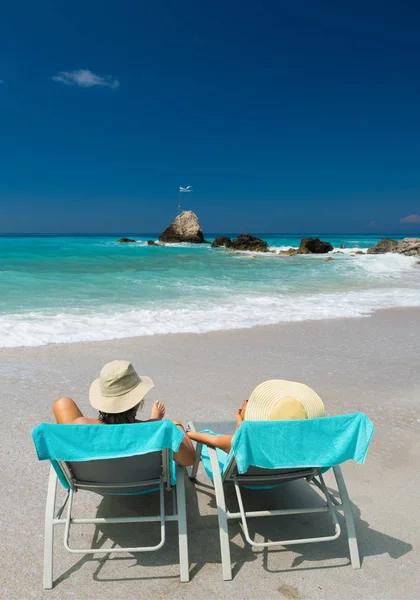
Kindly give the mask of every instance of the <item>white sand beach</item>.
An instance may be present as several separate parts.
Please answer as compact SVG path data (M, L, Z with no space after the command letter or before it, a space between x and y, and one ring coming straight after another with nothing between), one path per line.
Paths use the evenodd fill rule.
M33 348L0 349L1 371L1 544L0 598L13 600L33 598L105 600L131 600L143 598L284 598L296 600L385 600L418 598L419 585L419 484L420 309L397 309L377 312L371 318L310 321L226 332L166 335L101 342L51 345ZM55 539L54 590L42 590L43 528L48 466L38 462L29 432L41 421L52 422L51 404L58 395L71 395L89 415L88 388L103 364L118 357L132 361L139 373L151 375L157 384L145 403L146 416L155 398L166 402L168 418L211 420L232 420L235 410L257 383L269 378L282 378L305 382L320 394L330 415L363 411L372 419L376 429L365 465L346 463L343 469L354 509L362 562L361 571L351 569L345 535L328 544L314 544L254 552L245 545L238 523L230 526L234 580L222 582L215 501L206 476L200 468L197 487L187 481L188 518L191 570L191 583L180 584L178 574L178 553L175 526L168 524L168 539L162 551L148 554L77 557L64 551L60 529ZM315 533L317 520L309 516L253 522L251 532L261 538ZM71 541L88 546L126 543L138 530L129 525L115 528L84 526L74 534ZM108 500L89 494L75 501L94 516L110 514L114 502L131 514L136 509L139 499ZM299 502L299 489L291 485L285 490L268 492L268 503L283 495L284 505ZM158 534L156 524L144 529L149 540ZM255 492L246 493L247 500L254 505L260 501ZM321 531L327 531L329 522L320 518Z

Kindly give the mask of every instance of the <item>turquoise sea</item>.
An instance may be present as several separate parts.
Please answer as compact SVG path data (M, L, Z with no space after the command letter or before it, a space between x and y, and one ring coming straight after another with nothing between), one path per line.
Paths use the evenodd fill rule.
M274 252L269 254L235 253L205 245L170 245L159 248L147 246L147 239L158 239L156 234L130 235L138 241L129 245L116 244L118 236L0 236L0 347L28 346L89 340L99 340L166 333L224 330L290 321L313 319L366 316L383 307L420 306L420 267L416 259L391 254L378 256L353 254L376 244L383 236L348 236L326 235L319 236L334 245L333 261L325 262L325 255L283 257L278 254L280 250L298 246L302 237L318 235L309 233L298 235L258 235L268 242ZM347 247L342 254L336 253L342 243ZM388 236L397 240L404 236Z

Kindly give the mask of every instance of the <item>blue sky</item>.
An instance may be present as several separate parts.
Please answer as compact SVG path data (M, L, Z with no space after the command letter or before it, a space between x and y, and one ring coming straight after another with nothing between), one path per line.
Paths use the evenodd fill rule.
M185 206L196 211L206 231L295 232L420 232L420 3L414 2L261 0L257 1L139 1L21 0L0 5L0 232L149 232L162 230L175 215L179 186L193 185L194 194L184 194Z

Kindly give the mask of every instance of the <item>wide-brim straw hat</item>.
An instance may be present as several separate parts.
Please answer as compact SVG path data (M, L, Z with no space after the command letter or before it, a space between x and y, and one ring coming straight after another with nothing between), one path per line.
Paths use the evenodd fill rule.
M92 406L100 412L115 414L124 412L132 408L141 402L149 391L154 388L154 384L151 378L147 376L139 376L130 362L122 360L116 360L106 364L102 369L99 378L94 381L91 385L89 393L89 399Z
M304 384L285 380L273 379L264 382L258 385L253 391L250 396L246 407L245 416L245 420L292 420L309 419L321 417L325 416L325 408L323 402L316 392L308 386Z

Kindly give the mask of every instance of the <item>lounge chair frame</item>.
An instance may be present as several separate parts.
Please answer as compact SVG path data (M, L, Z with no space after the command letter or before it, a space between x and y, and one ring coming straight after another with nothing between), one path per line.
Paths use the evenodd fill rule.
M346 525L351 564L354 570L361 567L353 514L349 497L340 466L332 466L338 490L339 500L333 496L325 484L320 468L268 470L251 467L246 474L239 475L235 458L231 458L222 476L216 450L208 446L208 451L212 470L218 517L223 580L232 580L232 574L228 525L229 520L240 520L245 539L252 547L263 548L332 541L337 539L341 533L341 527L337 519L337 511L343 512ZM292 480L305 479L320 490L325 498L326 504L322 507L270 510L246 511L244 506L241 490L241 485L252 486L267 486L294 481ZM335 530L331 535L318 537L271 541L267 542L257 542L250 537L247 519L251 518L321 513L329 513ZM224 484L233 484L235 490L239 508L239 512L232 512L227 509L224 488ZM195 465L187 470L190 479L195 479L201 458L202 444L196 443L196 460ZM210 424L189 422L188 426L191 431L211 429ZM211 425L220 427L223 432L234 431L234 423L225 422Z
M175 520L178 524L180 575L181 582L189 582L189 568L184 468L176 464L176 485L172 487L170 482L169 453L166 449L160 452L162 469L160 476L139 481L126 481L117 483L82 481L77 479L72 470L72 463L57 461L58 465L70 487L64 502L56 514L57 473L51 464L49 475L45 518L44 557L43 588L50 590L53 586L53 554L54 528L58 525L64 525L64 546L67 551L74 554L106 554L126 552L148 552L160 550L166 541L166 522ZM69 544L70 529L74 525L95 524L144 523L155 522L160 523L160 540L157 545L149 546L88 549L80 548L71 548ZM77 519L72 517L72 511L75 493L84 490L95 492L104 496L109 494L116 495L136 494L159 489L159 514L151 516L124 517L82 518ZM165 489L171 491L173 506L172 514L165 514ZM123 459L108 459L110 470L114 461ZM63 511L67 504L66 516L61 518ZM150 455L137 456L141 460ZM86 461L92 464L99 461Z

